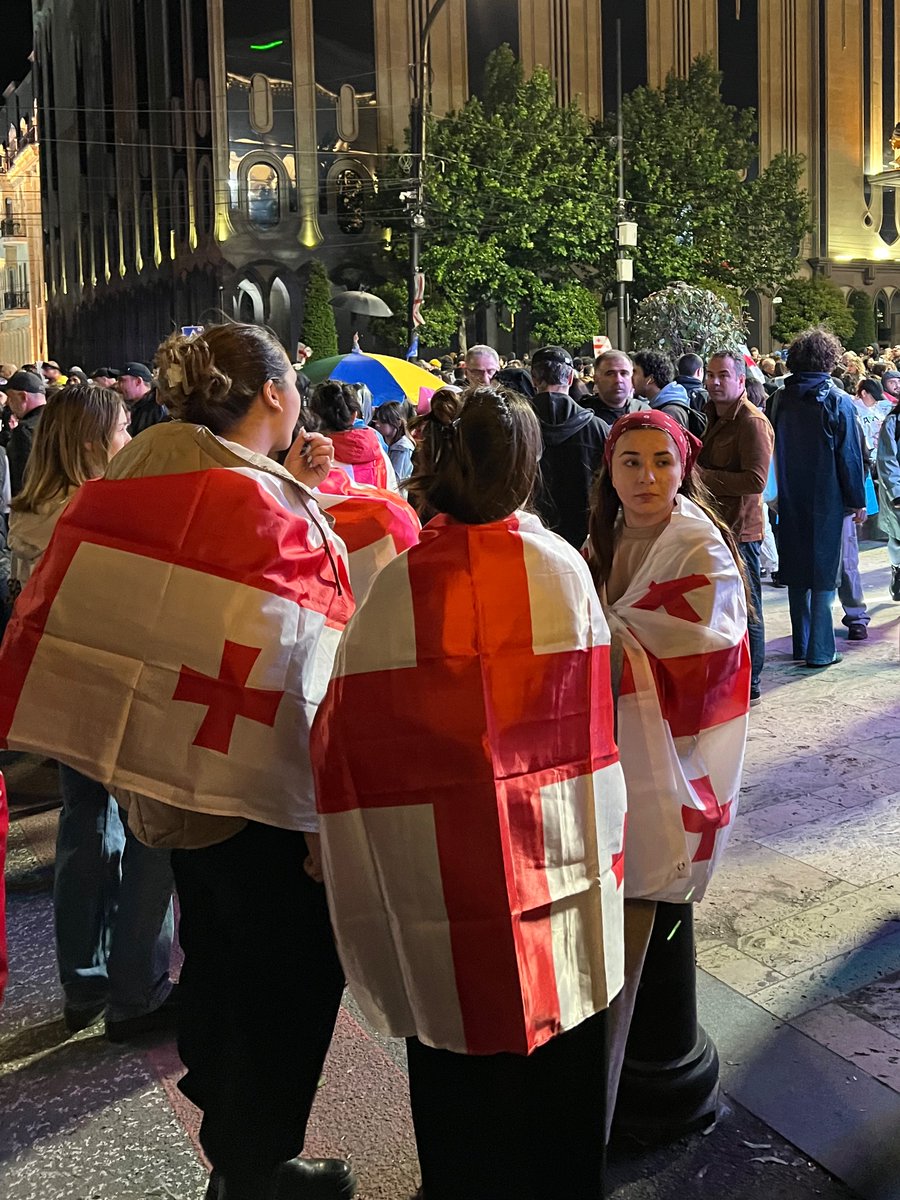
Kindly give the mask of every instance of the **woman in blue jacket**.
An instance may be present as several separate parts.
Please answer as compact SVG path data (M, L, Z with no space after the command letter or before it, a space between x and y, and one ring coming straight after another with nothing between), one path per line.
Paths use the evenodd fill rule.
M843 521L849 513L865 520L864 467L853 402L830 378L842 352L837 338L822 329L812 329L798 335L789 347L787 363L790 375L773 414L778 499L780 580L788 585L794 658L815 669L841 661L836 651L831 610L840 576Z

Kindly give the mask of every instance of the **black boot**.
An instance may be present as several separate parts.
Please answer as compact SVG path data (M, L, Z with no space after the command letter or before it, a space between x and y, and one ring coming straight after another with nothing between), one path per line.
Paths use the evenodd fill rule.
M206 1194L206 1200L351 1200L356 1190L356 1181L348 1162L337 1159L294 1159L279 1165L271 1171L235 1176L229 1173L212 1172Z
M896 566L891 566L891 573L890 592L892 600L900 602L900 567Z

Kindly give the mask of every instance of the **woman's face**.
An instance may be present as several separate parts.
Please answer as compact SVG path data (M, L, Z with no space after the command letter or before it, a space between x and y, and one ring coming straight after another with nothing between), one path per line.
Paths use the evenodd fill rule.
M616 442L611 467L611 480L623 506L625 522L629 527L646 527L662 523L671 512L683 475L680 457L673 439L662 430L648 428L626 432Z
M275 382L282 405L282 409L277 426L277 433L271 449L276 452L289 448L293 442L295 428L299 418L302 401L297 385L297 377L294 369L289 363L283 375Z
M387 444L391 445L396 439L399 431L387 422L373 420L371 423L373 428L382 436Z
M129 415L124 405L119 405L119 415L109 445L109 454L111 458L128 444L132 440L128 430L129 420Z

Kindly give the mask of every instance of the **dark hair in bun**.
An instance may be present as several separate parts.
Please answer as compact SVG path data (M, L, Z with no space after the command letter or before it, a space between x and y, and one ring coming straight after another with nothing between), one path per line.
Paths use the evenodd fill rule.
M205 426L215 434L225 435L248 413L253 399L268 380L280 380L290 365L286 353L274 336L259 326L237 323L229 323L208 328L203 333L190 336L172 334L158 349L155 361L159 377L159 390L165 403L177 418L190 423Z
M482 524L505 519L519 508L527 506L536 485L542 442L539 423L527 400L508 389L491 385L468 390L461 394L448 388L434 392L430 413L413 423L419 442L414 461L414 474L406 485L419 510L420 518L427 520L436 513L445 513L466 524Z
M323 429L329 431L340 432L348 430L352 427L357 414L361 414L361 405L355 389L348 384L340 381L326 380L315 387L310 396L309 405L321 420Z

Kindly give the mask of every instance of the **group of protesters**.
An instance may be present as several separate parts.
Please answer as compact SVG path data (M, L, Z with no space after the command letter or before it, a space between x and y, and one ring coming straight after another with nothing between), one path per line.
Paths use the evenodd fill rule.
M175 1028L186 1073L179 1087L203 1113L199 1140L212 1167L207 1200L352 1196L356 1184L348 1162L299 1158L345 982L378 1032L404 1038L424 1200L597 1197L634 1004L654 924L666 904L700 900L725 847L737 807L750 705L758 702L765 651L760 562L771 508L781 554L777 576L789 589L794 657L813 670L838 662L830 610L847 557L847 525L866 519L866 464L876 441L879 503L891 516L900 505L895 407L872 437L831 377L842 349L828 333L811 329L789 347L783 387L754 403L744 354L730 347L672 362L656 351L599 355L589 391L565 347L543 346L524 364L503 367L492 347L476 346L426 403L370 405L355 387L329 380L301 396L296 370L275 338L255 326L231 324L166 339L140 398L76 376L24 409L22 371L6 382L15 427L41 408L12 510L11 537L21 587L0 652L0 670L12 684L0 736L11 748L38 749L60 760L62 799L54 897L58 962L71 1031L101 1020L116 1043ZM177 985L169 976L175 887L185 961ZM118 896L101 900L111 861L119 873ZM889 528L891 560L900 572L900 539Z

